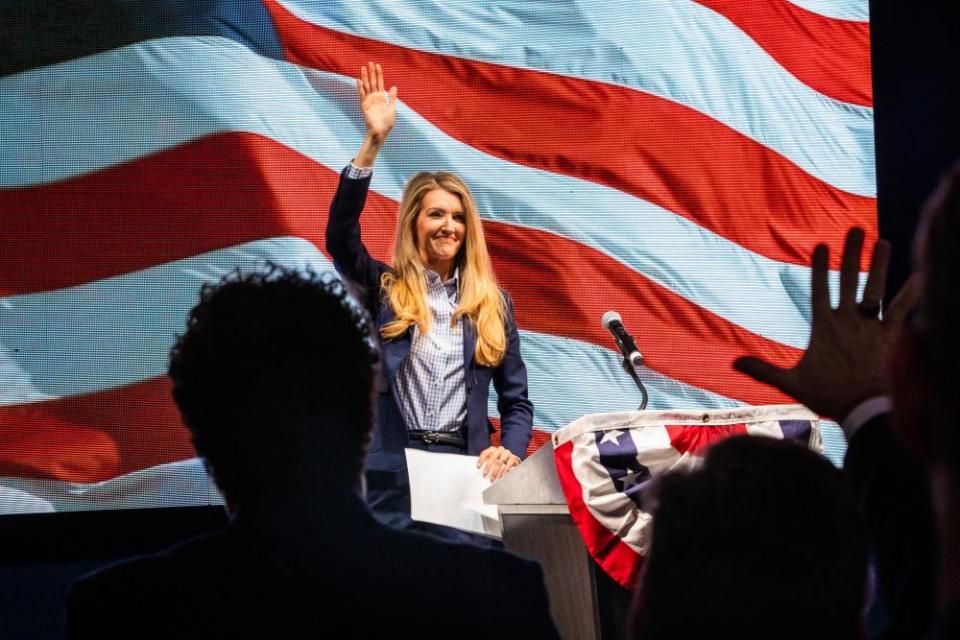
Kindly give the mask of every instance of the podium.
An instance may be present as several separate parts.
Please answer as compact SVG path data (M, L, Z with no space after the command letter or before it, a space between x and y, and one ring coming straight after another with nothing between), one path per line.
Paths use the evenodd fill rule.
M497 505L502 525L502 541L506 549L518 555L537 561L542 568L550 602L551 614L562 638L566 640L595 639L611 640L626 637L626 623L630 602L630 593L612 580L591 558L571 517L557 474L552 445L548 442L520 465L484 492L484 503Z
M695 469L712 443L738 434L789 439L818 452L823 449L817 416L800 405L769 405L697 410L671 409L585 415L552 434L552 441L484 492L484 502L498 505L505 548L541 563L555 621L564 638L624 638L631 597L621 585L629 582L641 563L652 533L652 519L629 494L657 475ZM570 515L558 471L559 460L564 485L574 501L578 524L585 529L584 538ZM623 511L634 510L639 516L623 527ZM618 552L615 556L606 541L614 534ZM596 562L602 563L620 582L613 580ZM589 551L583 540L596 547Z

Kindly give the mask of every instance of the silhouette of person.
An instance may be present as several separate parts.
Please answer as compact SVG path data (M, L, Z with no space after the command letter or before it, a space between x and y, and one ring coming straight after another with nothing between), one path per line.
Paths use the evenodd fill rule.
M865 529L852 491L841 471L823 457L793 442L758 436L737 436L711 446L699 470L662 476L656 489L652 542L643 570L634 617L635 637L651 640L666 638L838 638L857 639L866 637L864 614L867 600L867 543Z
M374 520L360 495L363 464L373 422L371 399L377 350L365 312L348 296L340 282L273 267L267 273L231 276L215 286L205 286L183 334L172 349L169 370L174 398L197 449L221 491L231 517L224 530L182 543L159 553L125 561L81 579L73 587L68 602L68 633L73 638L148 637L298 637L447 636L556 637L539 566L501 551L454 543L387 527Z

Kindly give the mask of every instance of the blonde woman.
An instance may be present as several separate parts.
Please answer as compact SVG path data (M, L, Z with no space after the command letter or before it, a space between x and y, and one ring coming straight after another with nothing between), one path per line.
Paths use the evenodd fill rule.
M477 455L483 475L495 480L520 463L531 437L533 407L527 396L527 373L520 355L519 338L509 298L498 289L490 263L481 222L469 188L456 176L448 172L420 173L409 179L402 196L392 267L373 259L361 242L359 222L376 156L390 133L396 117L396 86L385 91L381 66L369 62L356 81L367 135L353 161L344 169L330 211L326 236L327 248L341 274L367 292L365 302L380 335L382 379L377 394L377 423L367 459L367 498L373 510L384 522L403 528L427 529L448 538L475 541L471 536L455 530L411 522L404 447ZM498 394L503 446L491 446L487 404L491 380Z

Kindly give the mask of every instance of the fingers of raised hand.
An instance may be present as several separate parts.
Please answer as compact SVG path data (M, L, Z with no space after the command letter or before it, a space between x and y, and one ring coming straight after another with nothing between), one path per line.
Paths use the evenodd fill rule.
M864 240L864 233L862 229L856 227L849 230L846 237L841 264L839 302L838 308L850 309L855 308L860 268L862 248Z
M831 309L830 300L828 278L829 252L827 245L820 244L814 249L811 267L811 303L814 320L826 316Z
M356 80L359 101L362 103L366 99L367 93L364 80L365 70L364 68L361 68L361 74Z
M368 89L372 93L378 91L378 87L377 66L374 62L370 61L367 66L367 75L369 83Z
M890 243L884 240L879 240L875 245L872 254L870 268L862 297L858 307L860 313L869 317L878 317L881 307L881 303L885 289L891 249Z
M384 92L382 67L378 64L376 64L371 61L365 66L361 67L358 87L361 92L361 99L365 99L368 96L378 94L382 96Z
M795 390L795 371L791 369L783 369L760 358L752 357L742 357L733 362L734 369L751 377L758 381L772 386L791 396Z
M365 65L360 68L360 76L358 79L358 84L361 94L361 100L365 99L372 91L368 69Z

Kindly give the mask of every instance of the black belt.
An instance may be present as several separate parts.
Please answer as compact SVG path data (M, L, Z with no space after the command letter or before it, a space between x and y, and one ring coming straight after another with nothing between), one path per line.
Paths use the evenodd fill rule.
M465 440L460 434L449 432L423 431L410 431L408 434L409 438L422 441L427 444L440 444L456 446L461 448L465 447Z

